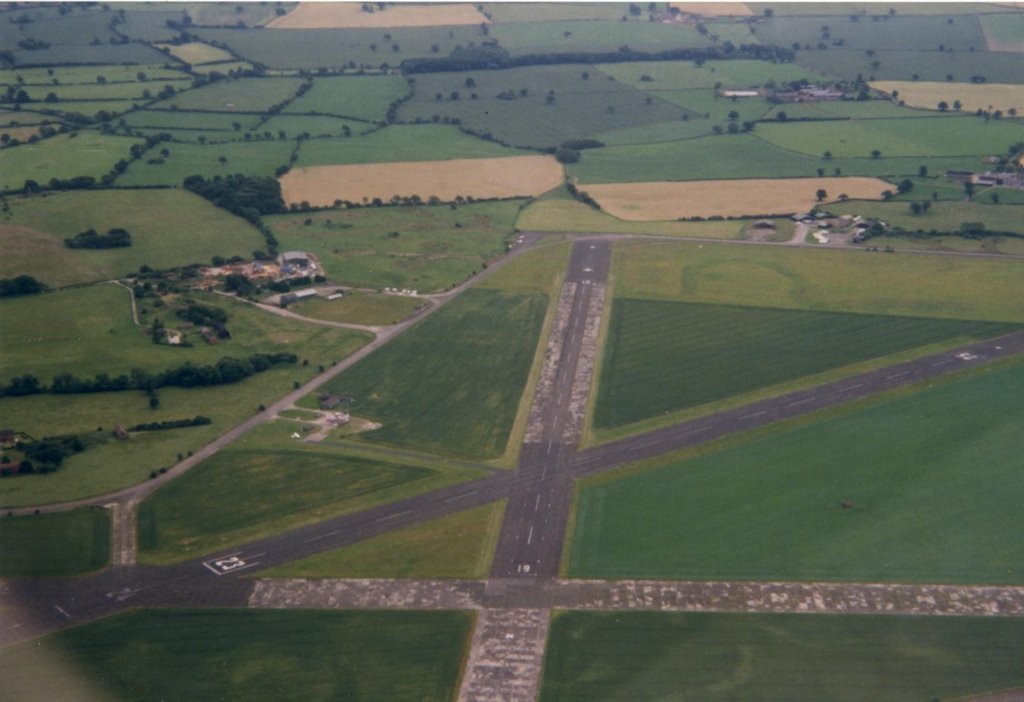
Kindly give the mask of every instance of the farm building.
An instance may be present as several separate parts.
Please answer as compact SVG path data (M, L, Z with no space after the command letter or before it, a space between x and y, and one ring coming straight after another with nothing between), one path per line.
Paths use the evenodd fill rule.
M722 90L719 94L723 97L742 98L757 97L761 94L759 90Z
M295 302L317 296L317 291L312 288L306 289L291 293L282 294L279 300L279 305L283 308Z
M283 253L278 256L278 263L282 266L288 265L301 268L309 267L310 261L310 254L300 251L292 251Z

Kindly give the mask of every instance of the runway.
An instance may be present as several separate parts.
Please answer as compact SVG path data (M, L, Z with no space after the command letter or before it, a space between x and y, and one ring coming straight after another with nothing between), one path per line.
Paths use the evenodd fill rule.
M255 580L246 577L268 568L501 499L508 499L487 588L494 600L545 606L522 594L533 588L547 589L557 576L575 479L856 400L1024 353L1024 331L931 355L745 405L589 449L576 451L593 370L593 363L613 245L609 239L580 239L574 243L547 349L544 366L531 407L529 424L516 471L495 471L484 477L269 537L173 566L112 566L96 575L65 579L25 579L0 581L0 648L52 631L103 618L133 607L243 607L251 600Z

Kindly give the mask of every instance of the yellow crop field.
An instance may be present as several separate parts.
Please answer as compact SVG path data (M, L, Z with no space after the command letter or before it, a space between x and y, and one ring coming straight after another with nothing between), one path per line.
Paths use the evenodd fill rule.
M469 25L489 23L488 19L478 11L473 4L465 3L456 4L420 5L407 4L386 6L382 11L374 4L368 6L373 8L372 12L363 11L363 3L303 2L290 12L268 23L267 28L297 29L318 28L382 28Z
M939 102L946 102L950 111L954 110L954 102L960 100L962 112L974 112L978 109L1007 111L1011 108L1024 113L1024 85L1014 84L1007 84L897 81L876 81L870 83L871 87L890 94L894 91L898 91L898 97L909 106L937 110Z
M671 2L670 7L678 8L681 12L705 16L750 16L755 13L744 2Z
M553 157L537 155L481 159L317 166L292 169L280 179L284 199L288 204L306 201L315 206L330 206L338 199L356 202L378 198L386 202L394 196L410 197L417 194L425 202L433 195L444 201L452 201L458 196L478 198L498 198L539 195L559 185L563 179L563 168Z
M169 53L180 60L190 64L199 64L223 61L231 61L236 58L227 51L201 42L191 42L178 45L170 44L157 44L157 48L167 49Z
M879 199L885 190L896 190L893 185L877 178L859 177L756 179L600 184L589 184L581 188L591 195L607 213L624 220L633 221L671 220L686 217L737 216L805 212L816 204L818 189L827 191L825 201L836 201L841 194L853 199Z

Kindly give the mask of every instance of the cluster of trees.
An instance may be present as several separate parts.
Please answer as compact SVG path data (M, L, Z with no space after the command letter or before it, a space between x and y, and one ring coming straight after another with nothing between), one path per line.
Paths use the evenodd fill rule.
M156 431L207 425L212 423L212 419L206 416L198 415L192 419L167 420L156 422L142 423L130 426L125 430L130 432L143 431Z
M39 293L48 289L46 285L28 275L21 275L11 279L0 279L0 297L11 297Z
M276 179L264 176L247 176L240 173L226 176L218 176L208 179L200 175L189 176L182 182L185 188L205 198L215 205L244 218L258 228L266 241L268 252L272 255L277 252L278 240L261 219L262 215L283 213L287 211L281 192L280 185Z
M404 60L400 66L405 74L496 69L535 65L612 63L640 61L750 59L765 60L775 62L788 62L793 60L795 53L792 49L754 44L737 46L727 40L719 47L683 48L652 52L639 51L624 46L613 52L559 52L513 56L494 42L488 42L478 46L457 47L445 58L413 58Z
M91 228L85 231L77 233L74 237L64 239L64 245L68 248L103 249L125 247L131 246L132 241L130 233L122 228L111 228L107 234L100 234Z
M569 193L576 199L597 210L601 209L599 203L595 200L586 192L578 189L572 182L566 184L566 187Z
M198 326L213 326L216 324L224 325L228 320L228 316L226 312L220 308L214 306L201 304L193 301L189 301L186 306L177 310L176 315L181 318Z
M27 475L36 473L45 474L53 472L59 468L65 458L71 455L85 450L87 445L76 435L46 437L33 443L26 445L21 448L25 458L16 464L6 454L0 462L0 477L7 477L15 475Z
M37 377L29 374L12 378L0 391L0 396L22 396L45 393L56 394L77 394L139 390L151 393L161 387L177 387L190 388L234 383L278 365L297 363L297 357L294 353L281 352L269 354L254 354L246 358L223 357L216 364L200 365L188 362L178 367L154 374L134 368L129 375L123 374L111 378L107 373L99 373L92 379L82 379L65 372L55 377L50 386L44 386Z

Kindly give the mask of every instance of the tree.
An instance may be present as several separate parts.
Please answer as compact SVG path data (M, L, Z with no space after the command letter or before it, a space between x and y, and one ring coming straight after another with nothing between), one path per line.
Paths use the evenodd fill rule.
M945 101L940 101L938 104L938 109L943 112L947 111L949 106L947 102Z
M779 111L776 116L776 119L781 122L785 122L788 118L787 113L784 111Z
M824 189L818 189L816 192L816 198L818 202L823 202L828 196L828 192Z
M831 151L827 151L823 152L822 158L825 160L831 160L833 157Z
M872 149L871 156L872 158L877 159L881 156L881 151L877 149L873 150Z
M926 177L928 172L927 166L923 165L920 165L918 171L920 177Z
M972 199L975 191L975 187L974 183L970 181L966 181L964 184L964 191L967 199L970 200Z
M913 215L917 215L921 214L922 210L922 205L917 202L910 202L910 209Z
M897 187L897 192L901 194L911 191L913 189L914 185L912 181L908 179L904 179L900 181Z

